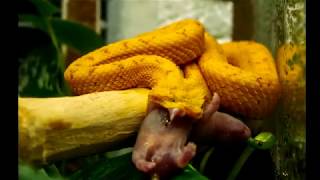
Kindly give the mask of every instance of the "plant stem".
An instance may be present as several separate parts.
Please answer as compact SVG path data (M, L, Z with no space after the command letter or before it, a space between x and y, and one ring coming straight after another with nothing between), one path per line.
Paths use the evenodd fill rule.
M58 59L59 60L58 64L59 62L59 66L63 71L65 67L64 68L64 63L61 50L59 46L58 41L55 34L49 19L50 17L46 18L45 17L45 22L48 29L48 32L54 46L56 50Z
M210 156L214 150L213 146L212 148L209 149L205 154L200 164L200 168L199 169L200 173L202 173L203 174L208 160Z
M252 146L248 144L247 146L233 167L233 168L227 179L228 180L235 180L235 179L239 173L242 167L245 163L248 158L253 152L256 149L252 147Z
M56 37L56 35L52 27L51 21L49 16L48 18L45 18L45 22L48 29L48 32L54 46L56 50L58 66L61 72L63 73L65 69L65 58L63 56L62 50L59 45L58 41ZM71 95L71 92L68 86L64 80L63 81L62 88L62 92L60 88L58 91L60 95Z
M159 176L157 174L153 174L153 176L152 174L150 179L153 180L160 180Z

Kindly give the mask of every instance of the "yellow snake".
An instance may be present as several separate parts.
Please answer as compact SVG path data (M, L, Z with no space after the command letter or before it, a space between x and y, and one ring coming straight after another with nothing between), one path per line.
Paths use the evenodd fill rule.
M203 106L209 99L212 93L217 92L221 97L221 106L250 118L259 118L268 114L274 107L278 98L280 88L273 58L267 49L258 43L250 42L235 42L219 45L212 36L206 33L204 26L196 20L190 19L185 19L160 28L150 32L144 33L135 37L110 44L89 53L74 61L65 71L65 78L73 90L74 94L78 95L101 91L118 90L128 89L137 87L150 88L149 99L154 102L168 109L177 108L193 118L201 118L203 111Z

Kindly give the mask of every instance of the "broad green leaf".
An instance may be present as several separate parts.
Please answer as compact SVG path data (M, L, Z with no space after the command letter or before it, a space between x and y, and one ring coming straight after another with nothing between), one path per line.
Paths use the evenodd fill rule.
M104 45L105 45L105 43L103 39L94 31L87 27L78 23L73 22L65 20L62 20L58 18L53 18L49 20L51 24L57 39L60 43L63 43L76 49L82 54L84 54L88 52L98 48Z
M56 38L58 42L63 43L67 45L72 47L77 50L82 54L84 54L105 45L104 41L96 32L85 26L78 23L73 22L56 18L50 18L46 19L46 18L28 14L19 15L19 27L27 27L39 29L45 32L50 35L46 22L47 21L50 23Z
M47 0L28 0L31 1L36 8L39 13L43 16L51 16L56 13L60 12L59 8L52 4Z

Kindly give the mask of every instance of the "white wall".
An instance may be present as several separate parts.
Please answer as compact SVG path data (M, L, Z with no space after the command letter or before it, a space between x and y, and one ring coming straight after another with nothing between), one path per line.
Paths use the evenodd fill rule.
M159 26L184 18L195 18L204 23L208 31L217 37L219 41L227 41L231 40L232 32L233 3L216 0L109 0L107 12L108 20L108 42L112 42L131 37L143 32L149 31Z

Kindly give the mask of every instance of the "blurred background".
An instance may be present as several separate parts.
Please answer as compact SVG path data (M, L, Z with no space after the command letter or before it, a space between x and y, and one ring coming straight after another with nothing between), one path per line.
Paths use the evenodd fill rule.
M270 131L276 135L277 143L271 151L257 151L250 157L239 175L238 179L304 179L305 167L305 48L305 2L301 0L165 0L18 0L18 10L19 20L18 24L19 48L18 60L19 64L19 96L40 97L48 97L72 95L64 81L63 76L64 70L72 61L90 51L112 42L131 37L177 20L185 18L195 18L202 22L210 33L214 35L220 43L239 40L254 40L267 46L272 53L276 62L283 93L277 109L272 116L262 120L248 123L253 132ZM217 146L205 170L204 174L212 179L225 179L230 169L246 145L241 144L231 147Z

